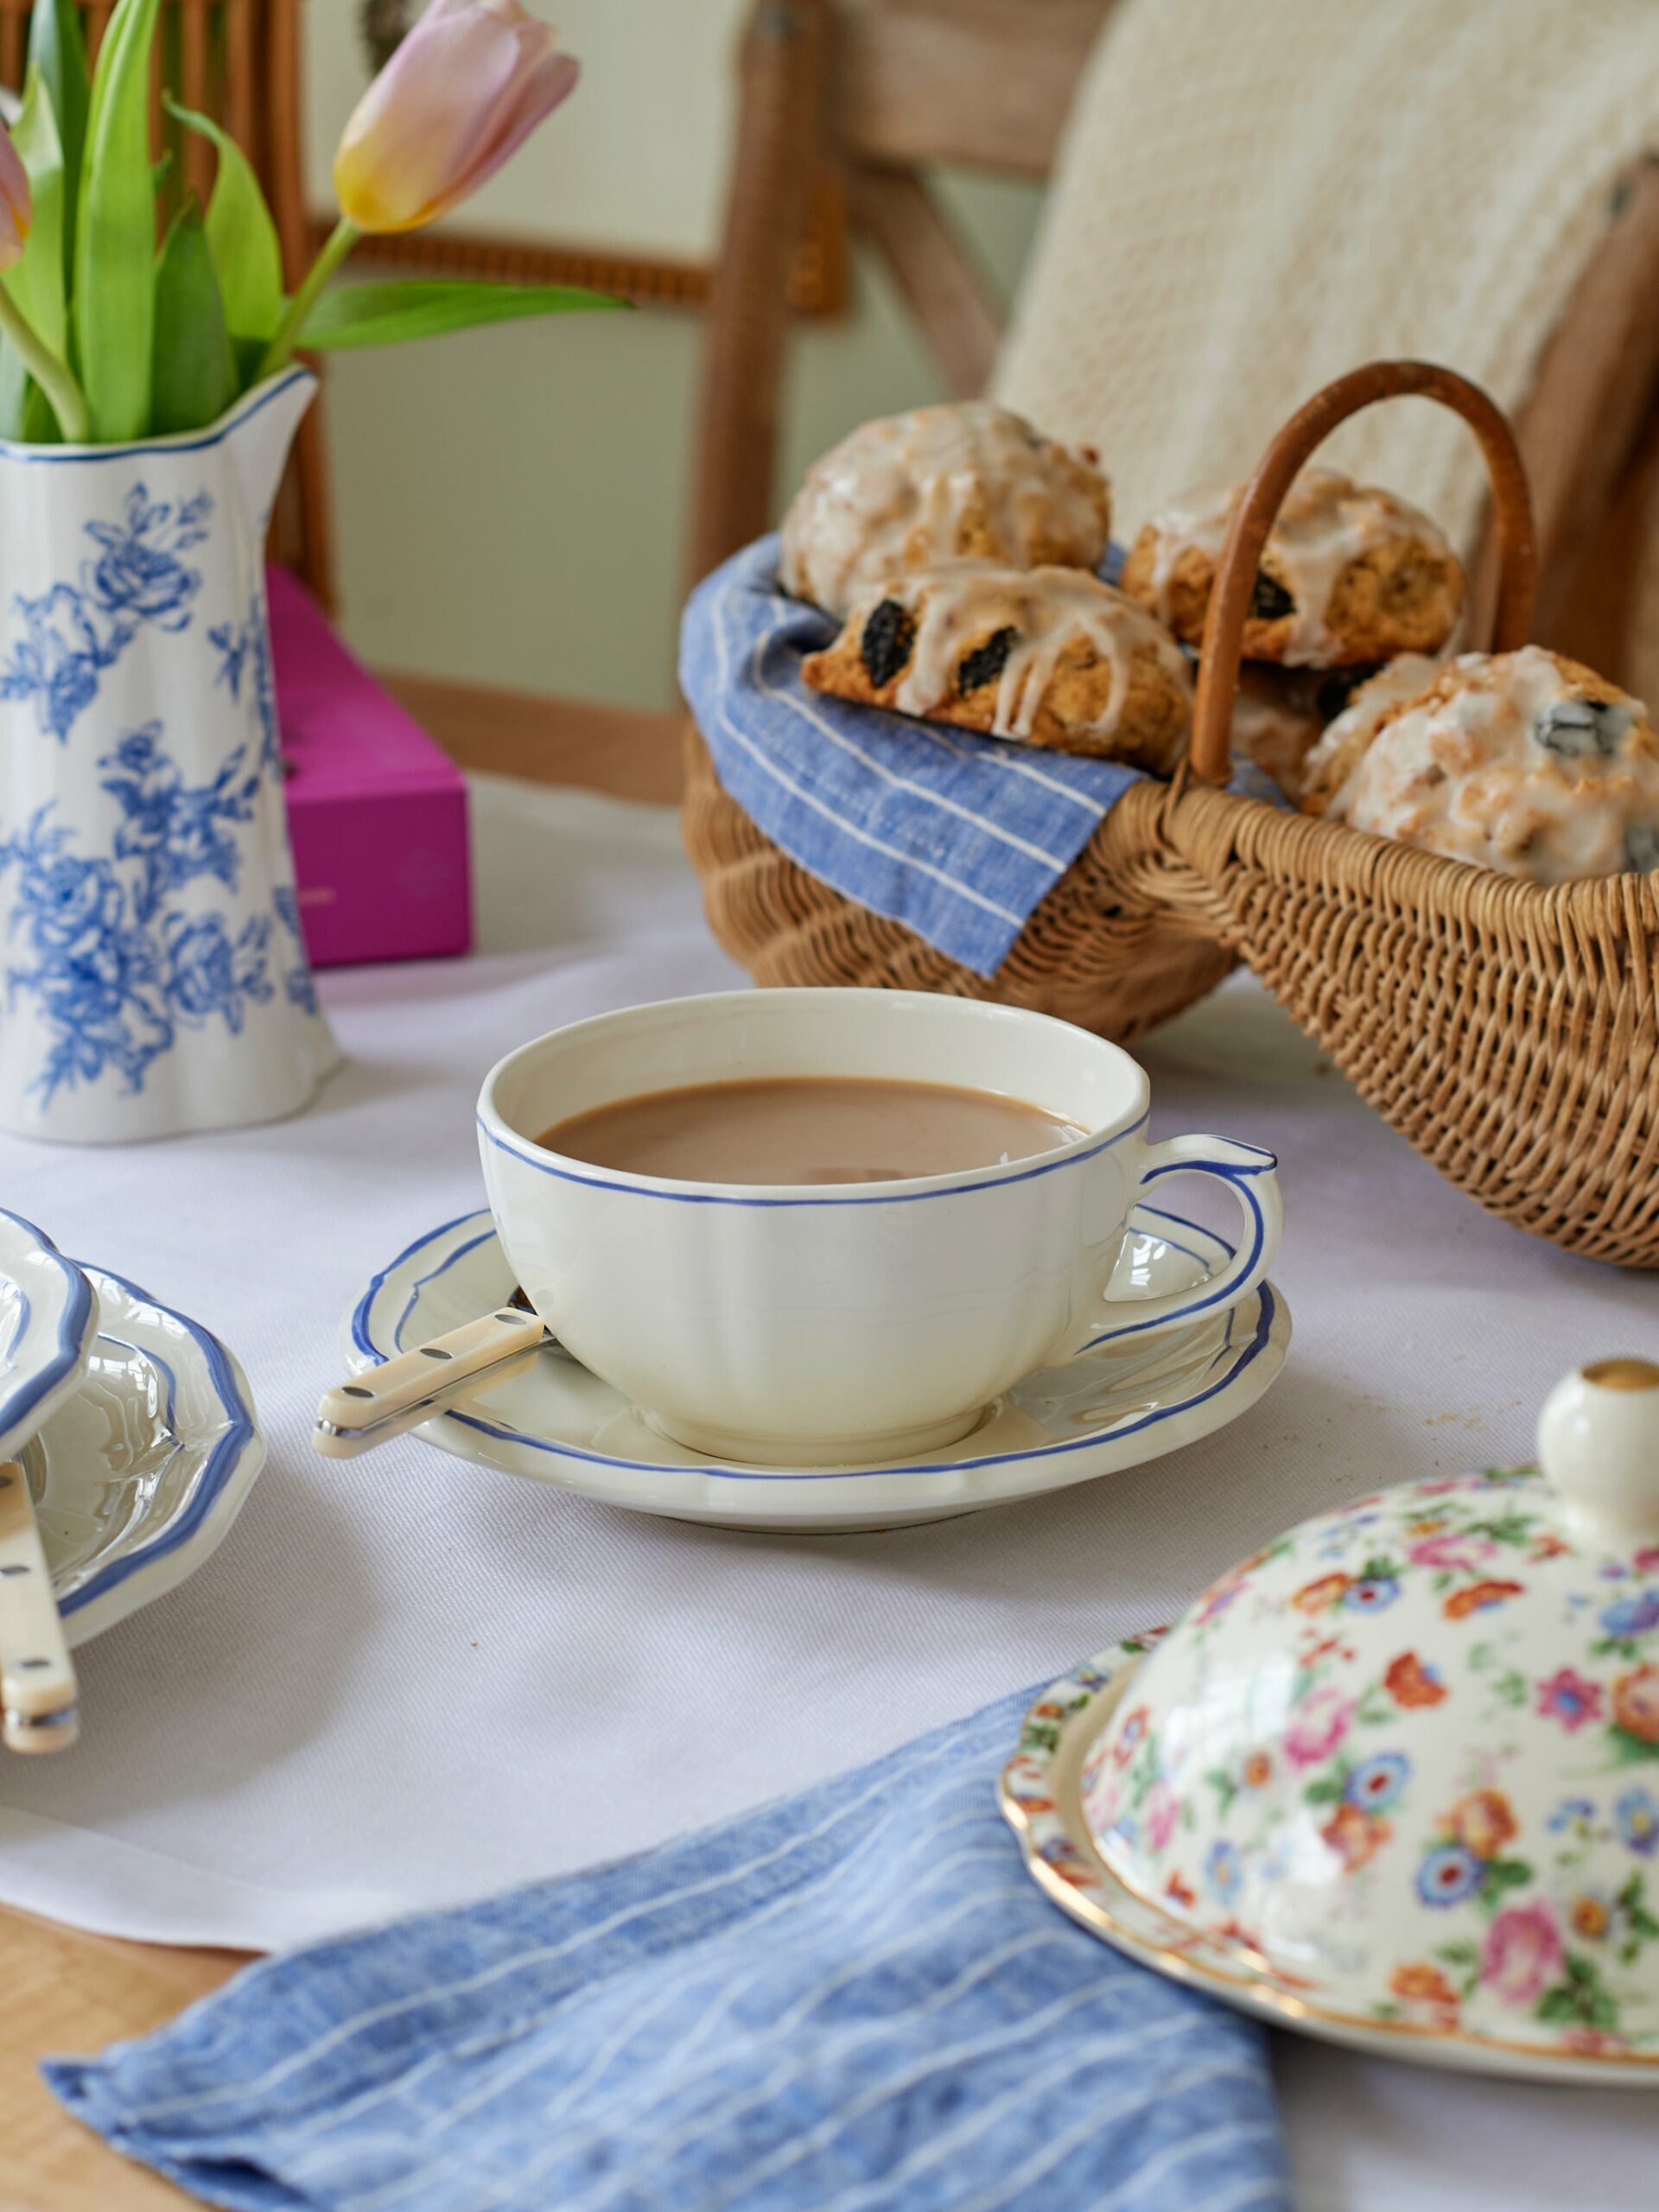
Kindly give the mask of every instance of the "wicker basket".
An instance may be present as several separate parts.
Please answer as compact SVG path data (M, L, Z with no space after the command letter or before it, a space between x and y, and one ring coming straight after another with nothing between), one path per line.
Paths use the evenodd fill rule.
M871 914L793 866L720 787L701 740L692 733L684 830L717 936L761 982L887 984L994 996L1055 1013L1126 1040L1192 1002L1242 957L1376 1109L1455 1184L1502 1217L1578 1253L1630 1266L1659 1265L1659 887L1638 874L1541 888L1224 791L1243 627L1263 543L1294 475L1338 423L1376 401L1410 392L1434 397L1464 416L1479 438L1492 480L1501 567L1492 648L1507 652L1527 639L1536 575L1525 471L1507 421L1479 388L1434 365L1371 364L1329 385L1295 415L1270 445L1236 515L1213 590L1203 646L1190 762L1169 785L1136 785L1112 810L1083 855L1036 910L996 977L988 983L948 961L902 926Z

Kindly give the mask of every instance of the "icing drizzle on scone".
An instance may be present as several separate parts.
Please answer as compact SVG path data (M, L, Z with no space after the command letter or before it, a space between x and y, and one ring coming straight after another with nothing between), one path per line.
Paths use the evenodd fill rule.
M1445 611L1434 644L1444 642L1461 602L1461 572L1446 537L1431 518L1385 489L1358 486L1340 472L1311 467L1297 476L1270 531L1253 595L1250 618L1257 624L1286 626L1273 657L1289 664L1319 666L1351 657L1348 640L1332 625L1337 587L1347 570L1367 556L1413 549L1443 568ZM1205 597L1245 486L1236 484L1194 491L1168 502L1145 524L1132 556L1132 590L1163 620L1179 628L1179 587L1192 579L1195 555L1205 571Z
M807 661L803 672L815 689L871 698L912 716L953 721L1000 736L1131 758L1167 768L1182 748L1190 719L1192 685L1185 658L1163 626L1124 594L1081 570L1049 567L1023 572L989 563L959 563L925 570L870 588L856 601L836 645Z
M1131 655L1136 644L1152 647L1184 679L1186 664L1172 640L1145 613L1117 591L1080 571L1046 567L1020 577L1004 570L964 565L925 573L903 582L885 600L918 612L913 648L893 702L902 712L925 716L953 691L962 695L993 680L997 686L990 727L995 734L1029 738L1039 705L1063 650L1076 641L1084 641L1112 671L1111 689L1096 722L1102 734L1115 729L1128 693ZM988 611L1000 620L987 641L963 656L963 641L982 631Z
M1659 862L1659 746L1642 704L1581 665L1534 645L1508 655L1466 655L1452 663L1425 692L1387 709L1325 810L1330 818L1541 885L1652 868Z
M1420 697L1436 680L1447 664L1422 654L1399 654L1355 689L1345 707L1331 720L1303 762L1300 800L1305 811L1323 814L1347 780L1374 738L1386 715L1395 707Z
M780 578L785 588L842 619L861 586L960 557L982 558L1022 569L1052 563L1093 570L1105 550L1109 520L1109 490L1090 455L1044 437L1020 416L984 401L928 407L862 425L814 464L787 512L782 529Z

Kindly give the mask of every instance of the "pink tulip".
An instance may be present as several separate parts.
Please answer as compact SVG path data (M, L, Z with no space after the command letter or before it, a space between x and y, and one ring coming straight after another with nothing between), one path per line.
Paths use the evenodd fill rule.
M22 259L32 223L32 200L27 173L3 124L0 124L0 271L14 266Z
M359 231L379 234L405 231L430 223L474 192L506 161L533 130L575 87L577 60L557 49L556 32L513 0L434 0L364 97L346 126L335 162L334 180L341 215Z

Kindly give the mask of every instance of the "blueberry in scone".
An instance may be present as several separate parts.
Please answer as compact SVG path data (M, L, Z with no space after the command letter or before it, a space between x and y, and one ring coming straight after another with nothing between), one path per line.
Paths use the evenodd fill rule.
M1013 626L1005 626L960 661L957 671L957 690L964 696L1000 677L1020 635Z
M1295 614L1295 602L1289 592L1279 580L1264 569L1259 569L1253 584L1250 608L1251 617L1261 623L1275 623Z
M1550 705L1537 717L1533 732L1537 745L1565 760L1581 760L1592 757L1611 758L1617 753L1630 731L1637 712L1634 701L1609 698L1572 696Z
M880 690L897 677L906 664L914 642L915 624L906 608L896 600L884 599L868 616L861 634L860 651L862 664L872 685Z

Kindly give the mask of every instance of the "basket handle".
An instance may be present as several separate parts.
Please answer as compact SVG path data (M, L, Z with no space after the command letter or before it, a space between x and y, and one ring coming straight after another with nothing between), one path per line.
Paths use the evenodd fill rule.
M1437 400L1468 422L1479 442L1492 484L1500 570L1491 650L1513 651L1528 639L1536 589L1536 545L1525 466L1507 416L1479 386L1446 367L1418 360L1375 361L1339 377L1316 393L1281 428L1251 478L1233 520L1217 569L1202 642L1190 757L1190 773L1205 783L1225 784L1230 772L1230 732L1245 626L1264 543L1294 480L1314 451L1342 421L1380 400L1415 393Z

